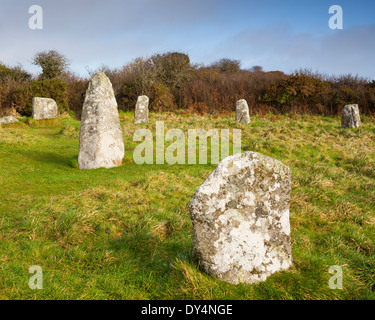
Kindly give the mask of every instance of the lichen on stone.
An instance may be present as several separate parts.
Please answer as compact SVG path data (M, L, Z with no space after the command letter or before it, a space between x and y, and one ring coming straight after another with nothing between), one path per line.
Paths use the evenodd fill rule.
M57 118L58 116L58 107L54 99L48 98L38 97L34 97L32 101L32 118L36 120L49 119Z
M245 99L241 99L237 101L236 106L236 122L245 123L250 123L250 121L249 108L246 100Z
M135 118L134 119L134 123L138 123L136 124L143 123L147 123L148 121L148 111L149 99L147 96L143 95L138 97L135 109L135 115L134 113Z
M197 189L193 199L190 204L190 213L194 229L194 247L203 268L206 272L222 280L236 284L241 282L252 283L265 280L272 273L289 268L292 263L292 258L290 242L289 207L291 184L291 174L290 169L275 159L253 152L246 152L232 156L222 160L204 183Z
M82 111L78 161L78 165L80 169L93 169L102 167L107 168L115 167L121 165L124 154L124 148L123 135L120 123L117 104L114 94L111 82L103 72L98 72L91 80L88 87Z
M361 122L360 117L359 108L357 104L353 104L349 105L346 105L343 110L342 115L341 124L342 128L356 128L360 127Z

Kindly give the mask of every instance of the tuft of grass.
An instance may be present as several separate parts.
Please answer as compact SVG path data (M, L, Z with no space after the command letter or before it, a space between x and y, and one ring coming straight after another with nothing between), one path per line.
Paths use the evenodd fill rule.
M78 168L78 156L74 156L71 160L70 162L70 166L73 168L79 169Z
M73 125L68 123L61 129L59 133L64 136L66 136L74 138L78 138L79 136L79 128Z

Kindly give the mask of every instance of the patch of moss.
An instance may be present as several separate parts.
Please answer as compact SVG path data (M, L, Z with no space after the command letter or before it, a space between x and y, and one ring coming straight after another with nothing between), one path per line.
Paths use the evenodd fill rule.
M74 168L78 169L78 156L74 156L70 161L70 165L73 169Z

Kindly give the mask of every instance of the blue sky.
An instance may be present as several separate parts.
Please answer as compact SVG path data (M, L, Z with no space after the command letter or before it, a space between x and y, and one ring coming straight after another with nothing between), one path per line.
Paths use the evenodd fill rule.
M139 0L63 0L0 0L0 61L9 65L20 63L29 71L36 73L41 71L30 63L31 59L37 52L45 50L56 50L67 56L71 61L71 70L83 76L87 76L86 67L93 70L102 65L113 67L120 67L137 57L172 51L180 51L188 54L193 63L209 64L221 58L240 59L244 68L249 68L254 65L261 65L266 71L279 70L289 73L300 68L307 68L327 74L342 74L351 73L375 79L375 1L321 0ZM332 30L327 26L330 15L327 11L331 5L340 5L343 9L343 30ZM36 4L43 8L43 30L31 30L28 26L28 21L31 16L28 12L29 7Z

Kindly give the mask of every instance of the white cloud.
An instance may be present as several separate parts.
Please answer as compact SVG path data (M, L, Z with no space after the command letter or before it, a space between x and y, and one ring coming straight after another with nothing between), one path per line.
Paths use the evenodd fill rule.
M375 25L368 25L340 30L335 30L323 35L314 35L310 33L296 33L286 25L275 25L261 30L247 30L225 40L213 50L208 56L225 57L240 59L243 66L261 65L268 70L281 70L289 73L300 68L308 68L330 74L341 74L350 73L357 74L375 79L375 59L372 58L375 51Z
M375 24L349 28L332 31L328 30L326 34L298 32L286 23L273 25L262 24L264 28L235 31L236 18L224 10L229 5L221 0L129 0L125 1L115 0L100 1L96 0L38 0L44 11L44 30L29 30L28 25L28 7L35 2L28 0L1 0L0 9L0 61L11 65L19 63L32 72L39 70L29 62L36 52L46 50L57 50L72 60L72 69L86 76L85 65L93 69L103 64L113 67L120 66L139 56L146 56L157 52L182 51L189 54L193 62L209 63L221 58L241 59L243 68L261 64L267 70L279 70L291 72L299 68L309 68L326 73L354 73L375 78L375 60L371 57L375 51ZM236 11L242 7L238 2Z

